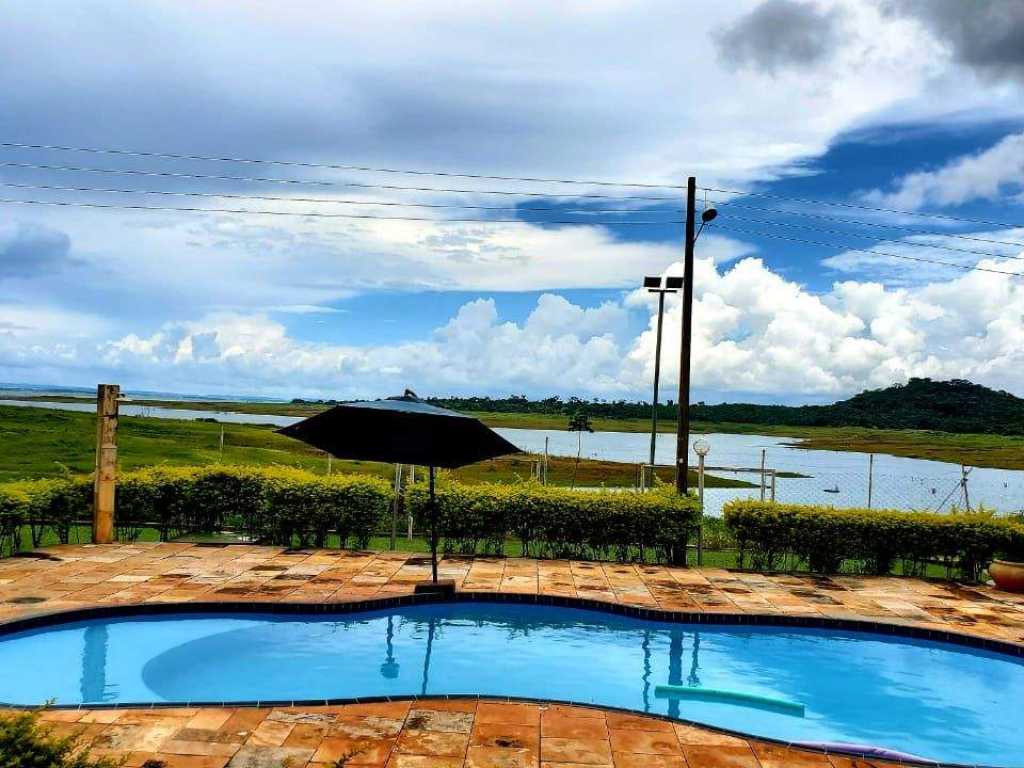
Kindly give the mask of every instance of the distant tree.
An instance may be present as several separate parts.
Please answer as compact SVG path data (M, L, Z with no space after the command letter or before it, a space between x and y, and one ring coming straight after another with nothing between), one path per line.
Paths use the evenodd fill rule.
M574 468L573 476L571 487L574 488L576 480L579 463L581 458L582 444L582 434L584 431L589 432L594 432L589 415L583 409L577 409L570 418L567 429L570 431L575 431L578 435L578 450Z

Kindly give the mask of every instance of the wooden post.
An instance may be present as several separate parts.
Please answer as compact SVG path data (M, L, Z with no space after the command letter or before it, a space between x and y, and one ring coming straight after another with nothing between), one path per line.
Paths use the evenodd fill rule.
M761 452L760 475L760 499L762 502L765 500L766 482L765 468L766 460L766 449L762 449Z
M119 385L99 384L97 392L97 440L94 487L93 544L108 544L114 542L114 526L117 454L118 401L120 394Z

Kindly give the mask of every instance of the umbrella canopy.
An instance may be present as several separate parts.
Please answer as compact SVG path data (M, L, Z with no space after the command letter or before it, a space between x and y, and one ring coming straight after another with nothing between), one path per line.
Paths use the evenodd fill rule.
M521 452L518 448L473 417L425 403L408 391L404 396L375 401L363 401L344 403L278 431L332 454L336 458L450 468L454 468L503 455Z
M437 543L434 474L435 467L453 468L520 451L517 447L473 417L425 403L408 390L403 396L382 400L345 403L277 431L330 453L337 458L428 466L430 493L430 536L433 583L437 584Z

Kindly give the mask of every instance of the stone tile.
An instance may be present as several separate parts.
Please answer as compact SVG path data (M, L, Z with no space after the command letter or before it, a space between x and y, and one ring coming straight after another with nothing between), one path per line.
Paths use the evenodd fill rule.
M486 746L507 749L524 749L537 753L539 749L540 735L540 728L535 726L501 723L492 723L480 722L478 717L471 735L470 744L478 746Z
M563 712L550 710L545 712L542 717L541 734L543 738L561 738L608 739L608 729L604 717L572 717Z
M283 747L249 746L243 746L235 754L226 765L230 768L279 768L283 765L291 764L302 766L308 762L312 755L312 751L308 749Z
M683 745L683 754L689 768L759 768L758 760L749 746L693 746Z
M638 715L610 712L607 716L607 724L609 729L653 731L672 734L674 732L673 723L664 720Z
M448 756L461 756L465 755L469 742L469 735L464 733L420 730L407 730L402 733L395 746L395 752L409 754Z
M655 731L632 729L610 729L610 738L612 750L618 752L627 752L647 754L680 754L680 745L673 732Z
M685 760L681 754L656 754L621 752L613 752L614 768L688 768Z
M406 729L470 734L474 718L473 713L416 708L410 711L405 723ZM431 707L439 703L432 702Z
M612 757L609 742L603 739L587 738L541 738L541 757L542 761L573 763L587 765L608 765L612 763Z
M397 753L392 755L385 768L462 768L464 763L463 758L458 757L413 755Z
M266 746L279 747L283 745L294 727L294 723L289 723L264 719L252 732L246 743L253 746Z
M540 722L541 710L539 705L524 703L480 702L476 709L476 723L497 723L538 726Z
M327 737L321 743L311 758L315 762L336 762L343 761L343 765L379 765L386 762L394 747L396 741L392 739L350 739L334 737Z
M469 747L466 757L465 768L537 768L539 763L536 751L521 749L510 749L490 746L474 745Z

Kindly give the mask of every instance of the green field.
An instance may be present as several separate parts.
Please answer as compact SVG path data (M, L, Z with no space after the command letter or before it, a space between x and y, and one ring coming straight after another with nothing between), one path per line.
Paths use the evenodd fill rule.
M743 434L798 438L802 441L798 447L809 449L875 453L1002 469L1024 469L1024 437L987 434L958 434L936 431L912 430L886 430L856 427L791 427L734 423L694 422L691 426L692 432ZM136 405L247 413L309 416L326 409L324 405L311 404L193 401L133 400ZM568 421L564 416L538 414L474 413L488 425L494 427L537 429L565 429ZM590 421L595 430L645 433L651 429L648 419L622 419L594 418ZM18 399L82 402L84 398L39 396ZM675 422L662 420L659 424L659 432L675 432Z
M275 464L301 467L317 472L327 472L328 462L325 454L302 443L275 433L273 427L138 417L119 418L119 464L122 470L159 465L202 465L216 463L259 465ZM95 417L91 414L32 407L0 406L0 480L61 475L66 472L85 473L93 471L95 452ZM633 487L636 481L636 465L582 459L577 470L573 458L550 457L547 480L554 485L569 485L575 476L577 486ZM456 470L454 475L465 482L504 481L531 477L536 456L520 455L483 462ZM358 471L393 478L394 466L370 462L336 461L331 462L333 471ZM708 476L707 487L751 487L746 482ZM659 479L672 482L672 468L658 468ZM691 472L691 486L696 484L696 475ZM222 428L224 436L223 452L220 447Z

